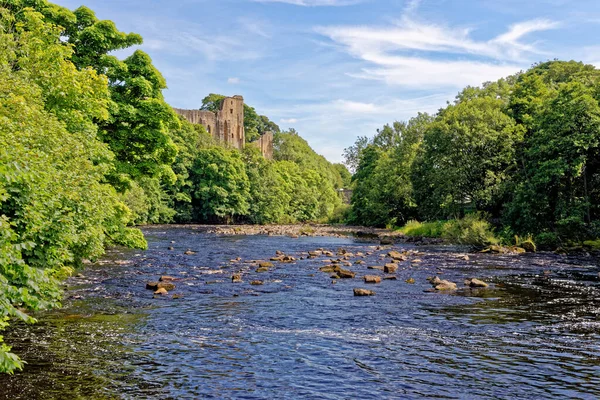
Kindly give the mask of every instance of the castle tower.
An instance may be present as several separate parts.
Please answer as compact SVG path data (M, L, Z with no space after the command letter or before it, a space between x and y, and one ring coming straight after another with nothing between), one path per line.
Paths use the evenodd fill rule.
M237 95L224 98L219 109L216 113L210 111L200 110L195 110L173 109L176 113L182 116L192 124L200 124L204 126L208 132L219 143L225 146L242 150L245 146L244 109L244 100L242 96ZM252 144L258 147L265 158L269 159L273 159L273 134L269 132L261 136L260 139Z
M244 148L245 144L244 115L244 104L242 96L236 95L236 96L223 99L220 109L216 114L217 126L218 131L217 136L219 142L240 150Z

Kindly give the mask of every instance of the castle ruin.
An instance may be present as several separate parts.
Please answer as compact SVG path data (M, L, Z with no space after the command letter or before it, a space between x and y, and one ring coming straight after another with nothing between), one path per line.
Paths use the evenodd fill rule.
M188 121L193 124L202 124L218 143L225 146L241 150L245 147L244 110L243 96L235 95L236 96L224 98L217 112L202 110L194 110L174 109L176 113L182 116ZM268 132L260 136L260 139L250 144L258 147L265 158L269 159L273 159L273 132Z

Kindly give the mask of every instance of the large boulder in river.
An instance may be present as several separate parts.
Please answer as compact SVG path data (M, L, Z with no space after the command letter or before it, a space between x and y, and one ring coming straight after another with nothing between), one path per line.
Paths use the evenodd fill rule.
M375 295L375 292L371 290L364 289L358 288L356 288L352 291L354 292L354 296L371 296Z

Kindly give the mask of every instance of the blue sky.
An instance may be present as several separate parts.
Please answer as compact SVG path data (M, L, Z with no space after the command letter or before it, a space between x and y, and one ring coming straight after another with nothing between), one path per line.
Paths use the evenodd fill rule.
M600 66L600 0L588 0L250 0L54 0L58 4L74 9L83 3L95 11L100 19L112 19L122 31L141 33L145 41L141 48L149 53L169 84L164 96L173 107L198 108L207 93L240 94L261 114L267 115L284 129L294 126L316 151L334 162L342 160L341 152L360 135L372 136L385 123L408 119L419 111L434 112L466 85L478 85L528 68L532 63L556 58L582 61Z

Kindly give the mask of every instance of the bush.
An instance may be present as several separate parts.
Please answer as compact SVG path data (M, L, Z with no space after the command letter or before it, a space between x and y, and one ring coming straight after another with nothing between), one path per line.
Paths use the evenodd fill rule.
M422 223L415 220L412 220L407 222L405 226L399 229L400 232L407 236L414 237L421 237L438 238L442 237L444 226L447 222L445 221L438 221L428 222Z
M553 232L543 232L535 236L535 240L539 248L546 250L554 250L561 246L561 242L557 234Z
M450 242L457 244L472 245L470 246L481 247L500 243L499 239L494 234L491 225L483 218L481 214L470 214L461 219L448 221L443 227L442 237Z

